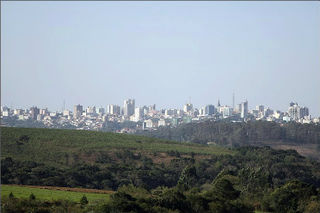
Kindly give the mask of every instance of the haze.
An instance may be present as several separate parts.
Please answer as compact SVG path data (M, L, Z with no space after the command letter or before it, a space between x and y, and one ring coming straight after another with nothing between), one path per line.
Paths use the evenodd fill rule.
M259 104L263 104L272 108L286 111L290 101L296 101L300 105L309 107L312 116L320 116L320 2L1 2L1 105L26 108L35 105L39 107L47 107L51 110L61 110L64 100L68 109L79 103L85 106L105 106L109 104L122 104L124 99L135 98L137 106L156 104L158 108L181 108L191 97L191 101L197 108L209 104L216 104L219 97L222 104L232 105L232 93L235 93L237 104L247 98L250 109Z

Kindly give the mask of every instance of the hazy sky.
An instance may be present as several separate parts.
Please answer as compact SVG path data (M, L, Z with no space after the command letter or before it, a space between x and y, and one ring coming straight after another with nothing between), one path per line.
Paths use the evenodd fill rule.
M222 104L232 105L232 94L234 90L237 104L247 98L250 109L259 104L264 104L274 109L287 110L290 101L295 101L304 106L308 106L313 116L320 116L320 2L143 2L1 2L1 104L16 107L29 107L33 105L40 107L47 107L51 110L61 110L64 99L69 110L76 104L103 106L110 104L122 105L125 98L135 98L137 106L155 104L160 108L182 107L191 97L191 102L197 107L212 103L216 105L219 97Z

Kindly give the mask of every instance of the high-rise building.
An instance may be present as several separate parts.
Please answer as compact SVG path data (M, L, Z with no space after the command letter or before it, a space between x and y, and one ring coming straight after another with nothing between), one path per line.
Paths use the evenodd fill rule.
M247 118L248 112L248 102L246 99L246 101L241 103L241 118L245 118L243 119Z
M258 110L258 112L263 112L264 110L264 105L258 105L257 107L256 105L256 110Z
M94 106L92 107L88 106L86 110L86 113L91 115L96 113L96 107Z
M101 106L98 110L98 113L101 115L105 114L105 109L102 107Z
M31 119L36 120L37 120L37 115L39 114L40 110L36 107L31 107L30 109Z
M220 107L221 111L221 112L224 118L226 118L232 116L233 108L229 106L222 106Z
M144 106L142 107L144 115L147 115L149 111L149 108L146 106Z
M309 116L309 109L306 107L301 107L300 112L300 118L304 118L305 116Z
M128 99L124 101L124 105L123 110L124 116L129 117L135 113L134 110L135 112L135 100L133 99Z
M202 116L206 115L205 112L205 108L207 107L201 107L199 110L199 115Z
M236 113L240 113L241 115L242 108L242 104L240 103L239 105L238 103L235 111Z
M74 106L74 110L73 117L76 119L81 117L83 110L83 106L79 104Z
M205 113L204 111L205 115L213 115L215 110L215 109L214 105L206 105L205 109Z
M289 117L296 121L297 120L298 120L306 116L309 116L309 109L306 107L301 107L296 103L291 102L290 105L290 106L288 110Z
M149 112L150 111L156 110L156 105L154 103L152 106L151 104L148 108Z
M120 115L121 113L120 106L111 104L112 105L107 105L107 114L116 115Z
M193 109L193 105L190 103L186 103L188 104L185 104L183 109L185 113L191 113Z
M138 107L136 108L135 109L135 114L134 112L135 121L137 122L143 119L144 114L143 113L143 108Z

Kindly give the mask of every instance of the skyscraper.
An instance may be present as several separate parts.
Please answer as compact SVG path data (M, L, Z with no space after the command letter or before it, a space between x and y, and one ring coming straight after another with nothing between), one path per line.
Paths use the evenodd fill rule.
M107 108L107 113L113 115L120 115L121 113L121 111L120 106L111 104L112 105L108 105Z
M288 110L289 117L290 117L294 120L298 120L304 117L309 115L309 109L306 107L301 107L296 103L291 102L290 105L290 106Z
M245 118L243 119L247 118L248 112L248 102L246 99L246 101L241 103L241 118Z
M184 109L183 109L185 113L191 113L193 110L193 105L190 103L188 103L184 105Z
M35 120L37 119L37 115L39 114L40 110L36 107L31 107L30 109L31 117L34 121Z
M204 114L207 115L213 115L214 113L214 109L215 111L214 105L206 105Z
M143 108L138 107L136 108L135 109L135 115L134 113L135 117L135 121L137 122L143 119L143 114L144 116L143 112Z
M74 112L73 117L76 119L81 117L83 110L83 106L79 104L77 105L75 105L74 108Z
M128 117L134 114L135 110L135 100L133 99L128 99L124 101L124 105L123 110L124 116Z

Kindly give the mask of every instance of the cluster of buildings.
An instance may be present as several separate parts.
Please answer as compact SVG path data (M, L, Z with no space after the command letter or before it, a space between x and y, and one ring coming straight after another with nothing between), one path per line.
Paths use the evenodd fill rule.
M101 107L89 106L86 108L79 104L74 106L73 110L63 110L59 112L51 112L47 109L40 109L36 107L32 107L29 109L11 109L5 106L1 106L1 111L2 125L6 125L8 120L11 122L11 126L14 126L14 122L23 121L27 121L40 124L46 127L57 128L66 128L96 130L103 130L112 124L123 124L115 131L133 133L137 130L156 129L162 126L177 126L183 123L200 122L204 120L218 120L227 119L233 122L239 122L253 120L262 120L278 122L288 122L293 121L303 123L319 123L319 118L311 118L308 108L300 106L296 103L290 103L287 113L276 110L273 110L263 105L259 105L249 111L248 100L242 102L236 106L221 105L219 100L217 106L210 104L197 109L190 102L184 105L182 109L161 109L157 110L155 105L136 107L134 99L126 99L122 107L114 104L109 105L105 108ZM126 126L127 123L131 123L131 125Z

